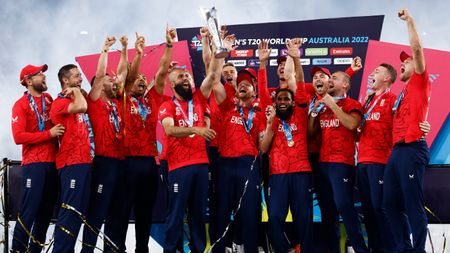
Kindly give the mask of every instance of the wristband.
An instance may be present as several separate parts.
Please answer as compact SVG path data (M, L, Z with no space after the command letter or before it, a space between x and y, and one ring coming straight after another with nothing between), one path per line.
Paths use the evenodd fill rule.
M168 48L172 48L174 46L172 44L166 43L166 47Z

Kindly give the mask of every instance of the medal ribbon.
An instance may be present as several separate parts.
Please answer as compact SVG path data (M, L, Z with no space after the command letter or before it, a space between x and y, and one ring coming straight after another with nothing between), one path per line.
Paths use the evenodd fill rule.
M120 126L118 117L117 113L117 109L115 104L114 101L108 101L107 104L107 106L111 106L112 108L113 109L109 111L110 115L113 119L114 126L116 133L119 133L120 131Z
M242 107L240 105L239 108L239 112L242 119L244 128L247 133L249 134L251 130L253 125L253 121L254 113L253 107L250 107L249 109L248 118L247 122L245 119L245 115Z
M398 96L396 100L392 109L393 113L395 113L400 105L400 104L404 97L404 88Z
M283 131L286 137L286 139L288 143L292 141L293 139L293 138L290 126L285 122L287 121L282 120L283 126Z
M32 108L35 113L37 119L38 127L39 131L43 132L45 129L45 121L44 117L45 109L45 99L43 95L41 95L42 109L42 114L40 114L37 106L32 95L28 92L27 91L27 96Z
M359 128L362 129L362 128L365 123L365 122L368 118L371 112L374 108L378 102L386 93L390 91L390 89L386 89L372 104L371 106L363 116L360 122ZM369 96L369 97L364 106L364 108L367 108L369 106L375 95L374 93L373 95Z

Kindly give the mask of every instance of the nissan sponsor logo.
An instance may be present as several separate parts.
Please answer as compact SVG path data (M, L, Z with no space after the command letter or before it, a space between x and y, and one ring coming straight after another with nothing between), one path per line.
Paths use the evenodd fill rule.
M234 66L239 67L245 67L247 62L245 61L247 60L230 60L227 62L230 62L234 64Z
M272 49L270 55L270 57L274 57L278 56L278 49ZM259 52L257 49L255 55L257 57L259 56Z
M331 63L331 58L314 58L313 61L313 63L311 64L316 65L330 65Z
M353 59L348 57L349 58L334 58L334 65L349 65L351 64Z
M235 58L244 57L252 57L254 54L252 49L247 49L245 50L235 50L231 51L231 57Z

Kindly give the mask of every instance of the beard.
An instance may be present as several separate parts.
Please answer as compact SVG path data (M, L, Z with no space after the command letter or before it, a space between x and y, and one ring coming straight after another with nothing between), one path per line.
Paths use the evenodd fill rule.
M175 92L184 100L187 101L191 100L193 96L192 91L192 90L191 86L187 86L190 88L186 89L184 88L182 83L178 84L176 84L174 88Z
M276 112L276 116L280 118L280 119L285 121L291 117L293 113L293 109L292 106L290 106L283 112L280 110L279 109L277 105Z
M38 84L33 84L33 89L36 91L41 93L47 91L48 88L47 87L45 83L40 83Z

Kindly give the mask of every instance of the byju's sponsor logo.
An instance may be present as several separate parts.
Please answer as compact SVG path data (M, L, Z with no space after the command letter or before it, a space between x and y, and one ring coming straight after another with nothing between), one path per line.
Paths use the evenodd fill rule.
M250 59L248 62L248 66L253 67L258 67L260 65L260 61L257 59Z
M311 64L316 65L330 65L331 63L331 58L314 58L313 61L313 63Z

